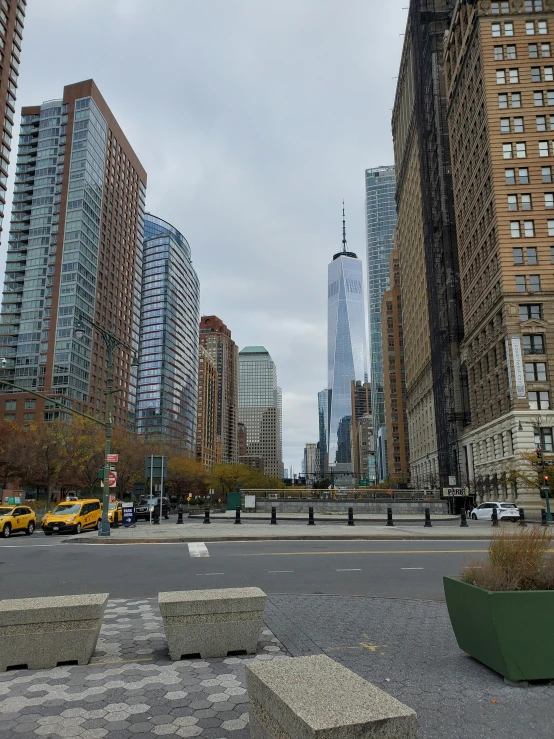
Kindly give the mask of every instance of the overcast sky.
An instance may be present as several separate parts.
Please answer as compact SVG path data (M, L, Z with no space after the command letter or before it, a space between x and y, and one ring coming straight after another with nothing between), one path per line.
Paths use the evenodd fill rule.
M304 443L318 440L317 392L327 386L326 335L327 264L341 245L341 206L346 199L348 246L365 260L364 169L393 163L390 121L408 0L100 0L28 0L17 108L61 97L64 85L93 77L148 173L147 210L173 224L188 238L201 283L201 313L217 315L227 324L239 346L264 344L276 363L283 394L284 462L299 471ZM16 157L12 157L8 188L12 190ZM0 261L4 267L7 233L5 229Z

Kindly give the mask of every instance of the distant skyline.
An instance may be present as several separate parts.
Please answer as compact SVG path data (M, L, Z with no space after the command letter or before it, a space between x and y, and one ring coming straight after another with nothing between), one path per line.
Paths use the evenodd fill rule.
M333 0L282 0L279 4L240 0L228 3L217 0L158 0L154 14L150 0L30 0L27 7L14 136L17 141L21 107L58 97L63 84L94 78L148 173L146 210L173 224L188 240L201 287L201 313L219 316L231 330L238 346L264 344L277 365L283 396L284 464L298 469L305 443L318 441L317 392L326 386L326 273L329 255L340 249L342 198L346 199L350 248L362 256L365 243L364 170L393 163L390 121L406 18L401 2L349 0L347 11ZM12 157L0 261L3 278L16 159Z

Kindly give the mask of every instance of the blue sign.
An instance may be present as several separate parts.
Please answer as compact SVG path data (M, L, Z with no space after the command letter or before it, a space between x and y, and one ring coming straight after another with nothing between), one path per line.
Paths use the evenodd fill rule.
M131 502L125 502L122 504L123 512L123 523L124 527L135 527L135 517L134 504Z

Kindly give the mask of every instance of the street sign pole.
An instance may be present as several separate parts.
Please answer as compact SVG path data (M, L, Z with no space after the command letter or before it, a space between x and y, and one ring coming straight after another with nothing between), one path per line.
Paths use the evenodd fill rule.
M150 457L151 464L150 475L150 503L151 503L153 492L153 464L154 458L152 454ZM150 524L152 524L152 506L151 504L149 505L150 511Z

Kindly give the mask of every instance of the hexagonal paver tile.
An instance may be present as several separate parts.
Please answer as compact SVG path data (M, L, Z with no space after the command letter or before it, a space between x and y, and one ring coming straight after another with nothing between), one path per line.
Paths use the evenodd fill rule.
M221 728L227 731L227 730L231 731L235 730L244 729L247 725L248 722L241 719L236 719L232 720L229 720L222 723Z
M190 727L182 727L178 729L175 735L182 737L194 737L199 735L202 733L202 729L196 726Z
M197 724L199 719L194 716L181 716L174 719L173 724L179 727L188 727L193 726Z
M172 735L177 731L178 727L173 724L166 724L162 725L157 725L152 731L152 733L159 736Z

